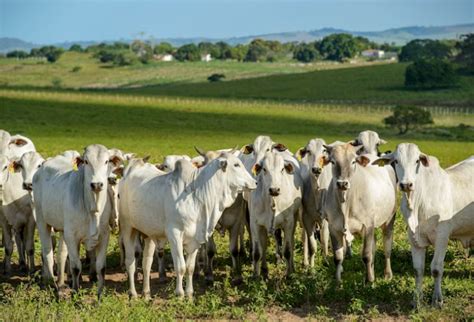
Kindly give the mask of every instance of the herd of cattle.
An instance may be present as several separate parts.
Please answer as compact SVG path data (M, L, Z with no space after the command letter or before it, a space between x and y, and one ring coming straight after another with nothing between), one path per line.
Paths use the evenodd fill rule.
M150 294L150 271L155 252L158 258L160 279L165 278L164 249L166 241L170 245L176 277L176 295L193 295L193 278L198 252L205 262L206 278L212 280L212 261L215 251L213 231L229 232L229 248L232 259L234 280L241 280L240 252L244 249L244 229L249 230L254 275L268 275L266 251L269 239L275 237L277 256L285 260L288 274L294 272L293 254L296 222L300 222L303 228L305 266L313 266L318 238L325 257L328 253L330 239L336 267L336 280L340 283L345 253L350 252L355 233L363 237L362 258L366 266L366 281L374 282L375 228L382 228L385 259L385 278L393 277L390 260L398 191L402 192L401 210L406 221L416 277L415 304L421 299L426 247L434 244L434 257L431 263L431 272L435 282L433 304L442 305L441 283L444 259L449 239L457 239L467 248L474 246L474 156L447 169L442 169L437 159L421 152L416 144L400 143L393 153L379 154L378 146L385 143L374 131L364 131L353 141L327 144L321 139L312 139L293 155L283 144L274 142L267 136L258 136L253 143L238 149L207 151L196 148L199 155L193 158L183 155L167 156L162 164L156 165L116 149L110 149L98 144L87 146L82 155L75 151L67 151L62 154L45 160L36 150L31 139L0 130L0 219L5 250L4 273L10 274L14 238L19 253L20 267L34 271L34 233L37 226L41 242L43 279L59 289L65 285L67 260L73 288L78 289L81 276L80 244L84 244L91 261L91 274L97 278L99 299L104 285L106 252L111 229L118 226L123 259L128 275L131 297L137 297L134 280L138 253L143 257L143 293L147 298ZM55 280L53 252L54 232L59 232ZM186 274L186 290L183 289L183 278Z

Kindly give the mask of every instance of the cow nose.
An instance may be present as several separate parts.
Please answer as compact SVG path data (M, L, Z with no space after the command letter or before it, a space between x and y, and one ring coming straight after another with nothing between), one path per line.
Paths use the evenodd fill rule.
M339 180L341 181L337 181L337 185L338 189L343 190L348 190L350 187L350 185L348 181L344 180Z
M103 183L101 182L97 183L91 183L91 189L96 192L97 192L101 191L103 187Z
M405 192L413 190L413 183L409 182L407 183L400 183L400 189Z
M269 188L269 192L271 196L278 196L280 193L280 188Z
M109 177L108 179L108 183L111 185L116 185L117 181L118 180L114 177Z
M318 167L313 167L312 169L312 173L316 176L318 176L322 173L322 169Z
M23 189L28 191L32 191L32 183L23 183Z

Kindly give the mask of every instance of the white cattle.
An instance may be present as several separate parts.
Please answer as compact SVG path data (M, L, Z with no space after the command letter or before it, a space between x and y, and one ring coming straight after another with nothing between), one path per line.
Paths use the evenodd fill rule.
M166 155L162 163L156 165L159 170L166 172L170 172L174 171L174 167L177 161L182 159L186 160L191 161L190 157L186 155Z
M374 229L381 226L384 236L385 270L385 278L392 278L390 259L393 237L393 229L396 207L396 186L394 174L390 175L382 169L372 166L368 166L370 159L365 155L356 155L363 146L355 147L349 143L344 145L330 146L325 146L329 154L329 160L332 164L332 179L328 189L323 211L327 214L336 267L336 282L341 283L342 264L344 257L344 250L346 243L351 243L353 239L353 234L361 234L365 240L362 250L362 257L366 266L366 279L369 283L375 280L374 268L374 259L376 248Z
M69 256L73 280L73 289L78 290L82 266L79 254L80 243L85 243L87 251L94 251L96 255L96 271L98 275L98 294L99 300L104 285L105 269L105 259L110 230L109 225L109 220L112 210L112 201L108 196L108 182L109 162L116 161L108 149L101 145L91 145L85 148L82 158L77 159L79 166L77 171L71 169L71 165L63 159L53 159L46 161L34 177L33 182L37 223L42 246L43 264L43 277L48 281L53 281L53 254L51 236L51 229L62 232ZM59 267L64 267L65 257L60 256Z
M302 200L302 196L303 182L298 170L297 172L294 165L295 161L291 162L286 160L279 153L269 150L255 167L258 182L257 189L250 194L249 206L250 218L250 224L253 240L253 255L254 275L259 276L261 271L264 276L267 276L268 272L266 260L266 255L268 234L274 234L276 229L281 229L284 233L284 257L287 263L287 275L290 275L294 270L293 254L294 246L294 237L296 221L300 211Z
M314 267L314 256L316 248L316 242L314 238L314 234L315 230L319 231L321 245L324 257L328 256L329 234L329 230L326 216L323 212L323 205L332 176L332 164L328 162L328 156L324 145L327 143L322 139L316 138L310 140L305 147L299 149L296 153L297 159L300 159L300 173L303 180L303 212L302 219L305 230L308 237L308 254L304 253L304 264ZM342 142L336 141L330 145L332 146L343 144Z
M17 161L11 161L10 167L11 172L6 174L6 179L3 185L2 201L0 215L0 221L2 225L4 234L5 252L4 267L7 274L11 273L11 264L10 262L13 249L13 242L11 232L15 233L15 238L19 254L20 262L20 268L34 272L34 240L35 220L32 207L32 200L30 194L32 187L32 177L41 166L44 160L37 152L27 152ZM26 254L28 258L28 267L26 263Z
M200 245L206 242L212 233L224 209L233 204L239 192L245 189L256 189L256 183L245 170L241 161L230 153L224 153L219 157L200 169L196 169L189 161L179 160L174 171L165 175L160 175L159 171L152 165L133 160L125 170L123 179L120 185L120 224L126 250L126 264L130 285L130 296L137 297L133 275L135 271L134 236L139 232L146 236L143 258L144 282L143 292L145 296L149 296L150 292L149 278L155 245L154 241L162 242L167 239L170 244L177 279L176 284L176 293L179 297L184 295L182 284L183 277L187 270L186 294L191 297L193 293L193 285L192 280L196 257ZM185 250L187 254L186 262L183 254Z
M396 151L381 158L376 161L379 165L386 164L392 164L395 168L399 182L400 189L403 193L401 209L408 226L408 235L411 246L412 257L416 275L415 305L419 304L423 294L422 285L424 270L426 249L428 245L434 245L434 255L431 265L431 273L434 279L433 305L441 306L443 302L441 284L444 267L444 261L449 238L459 240L465 248L474 247L474 155L467 159L444 170L440 167L439 162L435 157L426 155L420 151L417 145L410 143L402 143L397 146Z
M11 135L6 131L0 129L0 155L4 155L12 160L19 159L24 153L32 151L36 151L35 147L33 143L29 138L19 135Z
M378 156L382 155L379 150L379 146L387 143L386 141L380 138L377 132L367 130L359 133L358 137L350 143L355 146L364 146L358 151L360 155L361 154L368 154Z

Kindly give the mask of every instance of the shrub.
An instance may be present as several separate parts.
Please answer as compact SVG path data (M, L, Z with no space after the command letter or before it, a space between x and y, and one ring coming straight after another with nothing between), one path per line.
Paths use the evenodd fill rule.
M399 134L404 134L411 130L421 127L425 125L434 123L430 112L421 108L414 106L396 106L393 110L393 115L388 117L384 118L383 122L388 126L399 130Z
M320 58L321 56L319 52L316 48L314 44L308 44L304 43L297 46L294 51L293 54L294 59L298 60L298 61L307 63L315 60Z
M7 58L26 58L28 57L28 53L24 51L20 50L13 50L15 51L8 52L6 55Z
M422 89L444 88L456 86L458 84L459 78L450 62L439 60L418 60L407 67L405 74L405 85L407 88Z
M71 72L75 73L80 71L82 68L81 66L74 66L71 71Z
M215 73L211 75L207 78L209 82L216 82L220 81L226 77L224 76L226 75L222 74Z
M198 48L195 44L187 44L182 46L176 51L175 58L180 61L200 61L201 57L200 52Z

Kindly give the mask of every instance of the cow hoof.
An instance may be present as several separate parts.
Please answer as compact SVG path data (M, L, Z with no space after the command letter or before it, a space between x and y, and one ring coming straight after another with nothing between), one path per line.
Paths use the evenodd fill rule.
M238 277L233 278L232 283L233 286L237 286L242 284L243 283L243 279L242 276L238 276Z
M89 280L91 283L96 283L98 281L97 276L97 274L91 274Z
M134 300L138 298L138 296L136 292L129 292L129 300Z
M438 309L441 309L443 306L443 299L438 299L434 298L432 302L432 306Z
M159 283L163 283L162 284L167 282L167 280L166 276L160 276L158 280Z
M151 301L151 296L150 292L146 292L148 293L144 293L143 296L144 300L147 301Z
M214 284L214 277L212 276L206 276L205 279L206 285L211 286Z
M385 280L391 280L393 276L392 272L388 272L387 274L386 272L384 276Z

